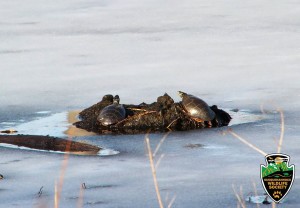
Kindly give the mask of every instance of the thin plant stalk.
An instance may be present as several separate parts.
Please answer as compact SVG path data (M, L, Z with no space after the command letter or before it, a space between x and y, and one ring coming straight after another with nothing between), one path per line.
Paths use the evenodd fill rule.
M147 147L149 158L151 168L152 172L153 179L156 193L158 202L159 203L159 207L162 208L164 207L162 201L159 189L157 180L156 171L153 160L153 155L151 149L149 138L146 136L145 140L147 145Z
M254 189L254 193L257 198L258 195L256 185L254 181L252 181L252 184ZM257 203L256 202L257 208L260 208L260 205Z
M282 109L278 107L277 106L274 102L270 101L268 102L271 103L276 109L276 111L280 113L281 121L281 125L280 129L281 128L279 141L277 145L277 153L280 153L281 151L283 141L284 133L284 129L285 131L284 127L285 123L284 122L284 114ZM266 103L262 103L261 106L261 111L264 115L266 112L264 109L264 104Z
M54 193L54 208L58 208L58 192L57 187L57 183L55 180Z
M239 204L242 208L246 208L246 207L241 198L235 189L234 184L232 184L232 187L236 197L239 203Z
M64 180L65 173L68 163L70 152L71 143L71 139L69 137L69 140L66 146L66 148L63 161L62 163L60 175L59 180L58 186L56 183L55 186L55 208L57 208L59 207L59 203L62 189Z
M82 208L83 206L83 202L84 192L84 188L81 184L80 191L80 192L77 204L77 208Z
M283 141L284 133L284 129L285 131L284 126L284 114L282 110L280 109L276 110L280 113L281 119L281 130L280 137L277 150L277 153L280 153L281 151Z
M156 148L153 154L153 157L155 157L161 146L167 137L170 133L171 132L169 132L165 134L156 147Z
M230 129L227 131L236 138L238 139L245 144L251 148L258 152L264 156L268 155L267 154L267 153L262 150L249 142L245 139L240 136L236 133L234 132Z
M170 208L171 208L176 199L176 195L174 195L167 207Z
M160 164L161 160L164 158L165 154L161 154L159 158L156 163L155 168L156 170Z

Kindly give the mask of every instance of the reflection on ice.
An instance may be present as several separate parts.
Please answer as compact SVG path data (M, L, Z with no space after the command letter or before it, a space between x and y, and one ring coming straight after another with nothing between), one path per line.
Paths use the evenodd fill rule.
M32 151L46 152L50 153L65 154L65 152L59 151L45 150L39 149L35 149L22 146L12 145L13 144L0 143L0 147L3 147L16 149ZM110 149L101 149L96 155L101 156L108 156L115 155L119 154L119 151L117 151ZM87 155L85 156L91 155L95 155L93 152L93 154L80 152L69 152L69 154L76 155Z
M261 120L266 119L266 115L260 114L255 114L250 111L245 109L243 110L227 109L223 109L228 112L232 118L232 119L229 124L229 126L237 125L240 124L256 122Z
M52 112L50 111L40 111L36 112L36 114L50 114Z

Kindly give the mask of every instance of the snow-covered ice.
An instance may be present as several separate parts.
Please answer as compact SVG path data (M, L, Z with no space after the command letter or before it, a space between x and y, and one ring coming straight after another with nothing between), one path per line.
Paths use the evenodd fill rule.
M45 119L50 115L36 112L48 112L53 115L75 109L83 109L99 101L105 93L119 94L123 103L153 102L158 96L166 92L178 102L177 90L182 90L200 97L209 103L228 109L247 109L257 117L252 123L246 115L243 124L231 126L232 130L268 153L276 152L276 142L280 134L280 114L273 112L278 108L284 109L285 131L282 151L291 156L291 165L300 166L299 146L300 74L300 4L298 0L274 1L259 0L243 1L191 0L187 1L129 0L62 0L58 1L16 0L0 2L0 128L19 125L32 130L38 125L37 118ZM252 181L256 183L259 194L264 193L259 178L259 166L265 162L263 156L238 141L229 134L222 134L226 128L197 131L171 133L159 151L165 155L158 168L157 175L160 189L165 205L176 194L174 207L236 207L237 200L233 194L232 185L243 186L245 195L253 190ZM84 193L84 207L158 207L149 162L145 150L144 135L116 135L77 137L73 139L120 151L118 155L103 157L70 156L68 164L60 203L61 207L76 207L82 182L89 187ZM53 208L54 184L58 180L64 155L0 147L0 172L5 178L0 181L0 207L35 207L40 202ZM297 207L300 203L299 195L300 189L299 181L295 180L293 187L283 203L284 207ZM163 135L151 134L150 139L153 149ZM261 113L261 104L269 112L266 116ZM38 192L43 185L43 197L37 197ZM187 144L199 148L186 148ZM254 203L246 207L257 207Z

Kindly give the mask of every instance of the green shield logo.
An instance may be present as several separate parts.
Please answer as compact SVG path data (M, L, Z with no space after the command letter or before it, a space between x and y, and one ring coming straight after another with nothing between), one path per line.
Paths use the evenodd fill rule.
M277 203L278 203L286 196L290 189L292 185L294 179L295 173L295 167L296 166L292 165L289 166L289 162L290 158L287 154L273 153L275 154L270 154L265 156L266 163L267 163L265 167L265 165L261 165L261 178L263 186L268 195Z

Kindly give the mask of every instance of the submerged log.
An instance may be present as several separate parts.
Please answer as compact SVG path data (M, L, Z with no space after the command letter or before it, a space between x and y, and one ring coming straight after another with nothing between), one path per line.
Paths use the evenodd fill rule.
M97 120L97 118L103 108L113 103L113 95L105 95L100 102L80 112L79 116L81 121L74 123L75 127L101 134L109 133L122 134L133 134L151 132L181 131L205 128L220 127L228 125L231 119L230 115L226 112L220 109L215 105L209 107L215 112L216 116L212 121L206 121L200 122L196 121L186 114L180 103L175 103L173 99L167 94L165 94L157 98L157 102L150 104L142 103L138 105L128 104L123 104L126 111L126 118L118 123L108 126L101 125Z
M52 151L67 152L74 154L93 155L97 154L101 149L99 147L85 143L68 140L55 137L44 136L30 135L0 135L0 143L2 143L24 147L33 149L42 150Z

